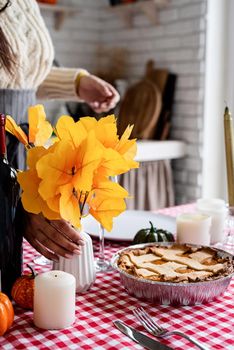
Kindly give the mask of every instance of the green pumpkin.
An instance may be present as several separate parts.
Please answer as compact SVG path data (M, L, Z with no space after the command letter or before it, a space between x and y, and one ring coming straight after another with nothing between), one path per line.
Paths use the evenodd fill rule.
M172 233L166 230L162 229L157 229L157 228L153 226L152 222L149 222L151 227L149 228L142 229L137 232L133 240L133 244L138 244L156 242L173 242L175 241L174 236Z

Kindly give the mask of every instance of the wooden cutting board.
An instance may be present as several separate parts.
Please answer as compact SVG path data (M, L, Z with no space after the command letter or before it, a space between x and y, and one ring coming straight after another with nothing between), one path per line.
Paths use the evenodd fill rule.
M151 81L146 79L143 79L129 88L126 93L120 106L118 121L118 132L120 137L124 131L129 124L131 125L134 124L133 133L132 131L131 137L141 139L148 139L153 138L156 126L161 110L162 104L162 100L161 93L157 86Z
M146 65L145 74L146 79L150 80L156 84L160 91L163 96L167 82L169 74L169 73L167 69L159 68L155 68L154 66L154 62L153 60L149 60Z

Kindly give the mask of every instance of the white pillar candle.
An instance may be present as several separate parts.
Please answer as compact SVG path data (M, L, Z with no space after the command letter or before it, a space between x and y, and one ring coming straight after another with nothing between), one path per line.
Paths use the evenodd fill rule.
M202 245L210 245L210 237L211 217L209 216L197 213L185 213L180 215L176 217L177 237L177 241L180 243L186 243Z
M223 242L224 238L224 234L225 222L227 217L228 211L225 201L221 199L213 198L202 198L197 200L196 207L197 211L200 213L211 216L212 218L212 222L210 231L211 237L211 244L214 244L219 242Z
M75 277L67 272L53 270L37 275L35 279L34 300L34 323L37 327L45 329L62 329L67 327L74 323L75 319L75 296L76 284Z

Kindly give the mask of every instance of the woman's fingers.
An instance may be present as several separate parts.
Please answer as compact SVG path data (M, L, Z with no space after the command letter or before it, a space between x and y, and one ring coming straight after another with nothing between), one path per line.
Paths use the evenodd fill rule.
M116 103L114 102L115 103L109 102L104 102L100 103L98 102L94 102L89 104L90 106L96 113L107 112L115 107Z
M80 245L84 245L84 240L81 233L77 230L75 229L68 223L64 220L56 220L54 221L48 221L49 225L55 229L53 230L55 230L63 235L67 238L76 243Z
M80 246L85 244L81 234L65 221L63 220L54 221L50 221L46 219L40 215L28 214L28 223L25 234L25 238L29 241L30 244L42 254L50 259L54 260L58 259L58 256L62 256L66 258L72 258L73 254L81 254Z
M67 249L61 245L61 241L58 241L56 242L45 234L43 231L38 231L36 236L36 240L44 247L45 247L54 253L59 256L62 256L69 259L73 257L73 254L80 254L81 252L78 246L77 245L75 250L73 250Z
M41 254L50 260L57 262L58 262L59 258L59 256L52 252L47 249L43 246L31 235L27 236L26 234L25 237L30 244L35 249Z

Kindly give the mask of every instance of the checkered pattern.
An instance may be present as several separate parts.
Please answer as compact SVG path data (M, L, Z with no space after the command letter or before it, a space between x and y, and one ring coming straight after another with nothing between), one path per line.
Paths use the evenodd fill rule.
M142 305L157 320L171 329L179 329L187 334L192 336L211 349L229 350L234 349L234 309L233 305L234 279L230 284L224 295L212 302L204 305L179 307L154 305L136 299L127 294L121 284L118 273L112 271L98 274L96 281L91 290L82 295L77 295L76 310L76 321L73 326L63 330L55 331L49 331L38 329L33 324L31 311L27 311L15 306L15 321L9 332L0 339L0 349L8 350L13 349L25 349L29 350L46 349L54 350L61 349L78 349L95 350L108 349L112 350L117 349L131 350L136 349L142 349L142 347L132 341L115 328L112 321L118 319L139 330L144 331L132 313L133 308ZM171 336L166 339L159 340L175 349L189 350L197 348L179 336ZM118 250L126 246L126 242L122 244L106 241L106 258L108 259ZM25 241L24 246L24 263L31 263L37 254ZM192 210L192 206L182 206L163 210L159 212L174 216L183 211ZM36 266L37 272L46 271L45 267ZM97 250L97 241L94 239L94 250Z

